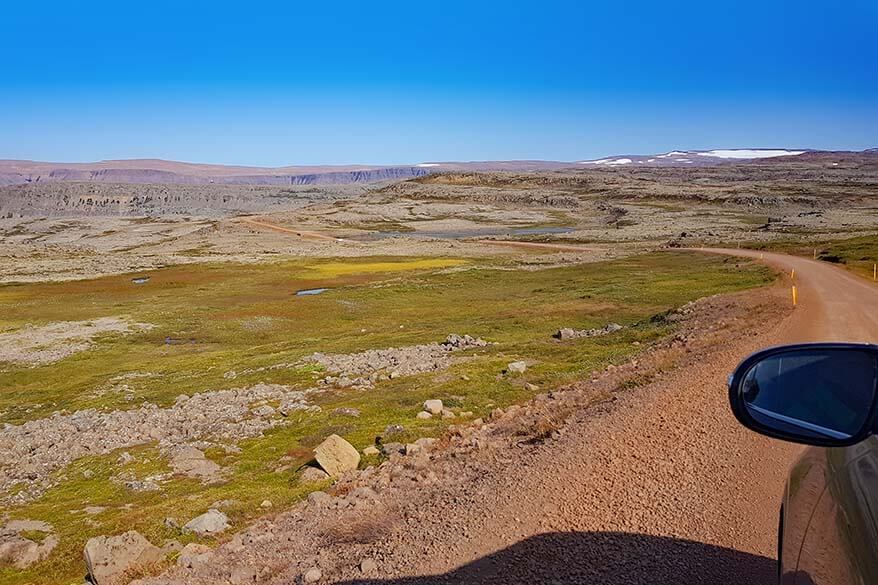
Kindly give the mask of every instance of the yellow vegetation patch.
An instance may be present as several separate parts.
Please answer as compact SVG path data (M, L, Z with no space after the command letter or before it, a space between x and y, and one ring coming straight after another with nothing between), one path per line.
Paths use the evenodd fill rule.
M466 259L446 258L428 258L416 260L369 262L331 262L307 267L312 273L303 277L316 279L337 277L356 274L379 273L444 268L457 266L468 263Z

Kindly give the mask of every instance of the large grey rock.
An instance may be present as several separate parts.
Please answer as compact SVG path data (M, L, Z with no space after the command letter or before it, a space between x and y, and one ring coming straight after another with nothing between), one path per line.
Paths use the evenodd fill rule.
M319 445L314 450L315 458L320 466L331 476L336 477L346 472L356 470L360 461L360 454L352 445L340 436L333 434L328 437Z
M163 554L161 550L136 531L130 531L118 536L100 536L89 539L85 546L84 555L86 566L91 582L97 585L105 585L117 583L126 572L134 568L157 562L162 558Z
M218 510L214 509L210 509L205 513L189 521L183 528L184 532L192 532L202 536L220 533L224 531L229 527L228 518L225 514Z

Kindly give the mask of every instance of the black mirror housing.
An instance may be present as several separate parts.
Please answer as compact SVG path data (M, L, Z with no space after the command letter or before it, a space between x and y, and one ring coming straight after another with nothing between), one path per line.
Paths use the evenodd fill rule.
M878 397L878 345L852 343L809 343L774 347L752 354L739 365L729 379L729 400L734 415L745 427L774 438L809 445L828 447L848 446L860 442L874 432Z

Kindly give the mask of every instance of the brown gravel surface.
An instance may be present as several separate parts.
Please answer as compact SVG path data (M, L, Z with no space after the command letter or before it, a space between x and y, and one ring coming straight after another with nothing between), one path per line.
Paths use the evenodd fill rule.
M801 303L792 310L787 278L771 289L704 299L679 312L680 330L673 338L645 352L637 360L560 391L541 395L526 405L495 412L487 423L461 426L440 441L340 481L332 491L296 509L255 523L190 568L176 568L149 583L200 583L237 582L292 583L320 576L319 582L374 583L677 583L773 583L776 577L774 560L779 502L788 466L801 448L759 436L738 426L727 407L726 376L747 353L773 343L822 338L875 338L876 288L837 268L812 261L766 254L764 259L786 270L796 268Z

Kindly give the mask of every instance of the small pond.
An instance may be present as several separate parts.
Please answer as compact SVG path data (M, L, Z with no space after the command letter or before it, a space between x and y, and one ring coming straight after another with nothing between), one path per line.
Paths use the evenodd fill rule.
M132 278L132 283L138 285L147 283L151 279L148 277L135 277L137 278Z
M296 296L311 296L320 294L330 289L327 288L315 288L313 289L308 289L300 290L295 293Z

